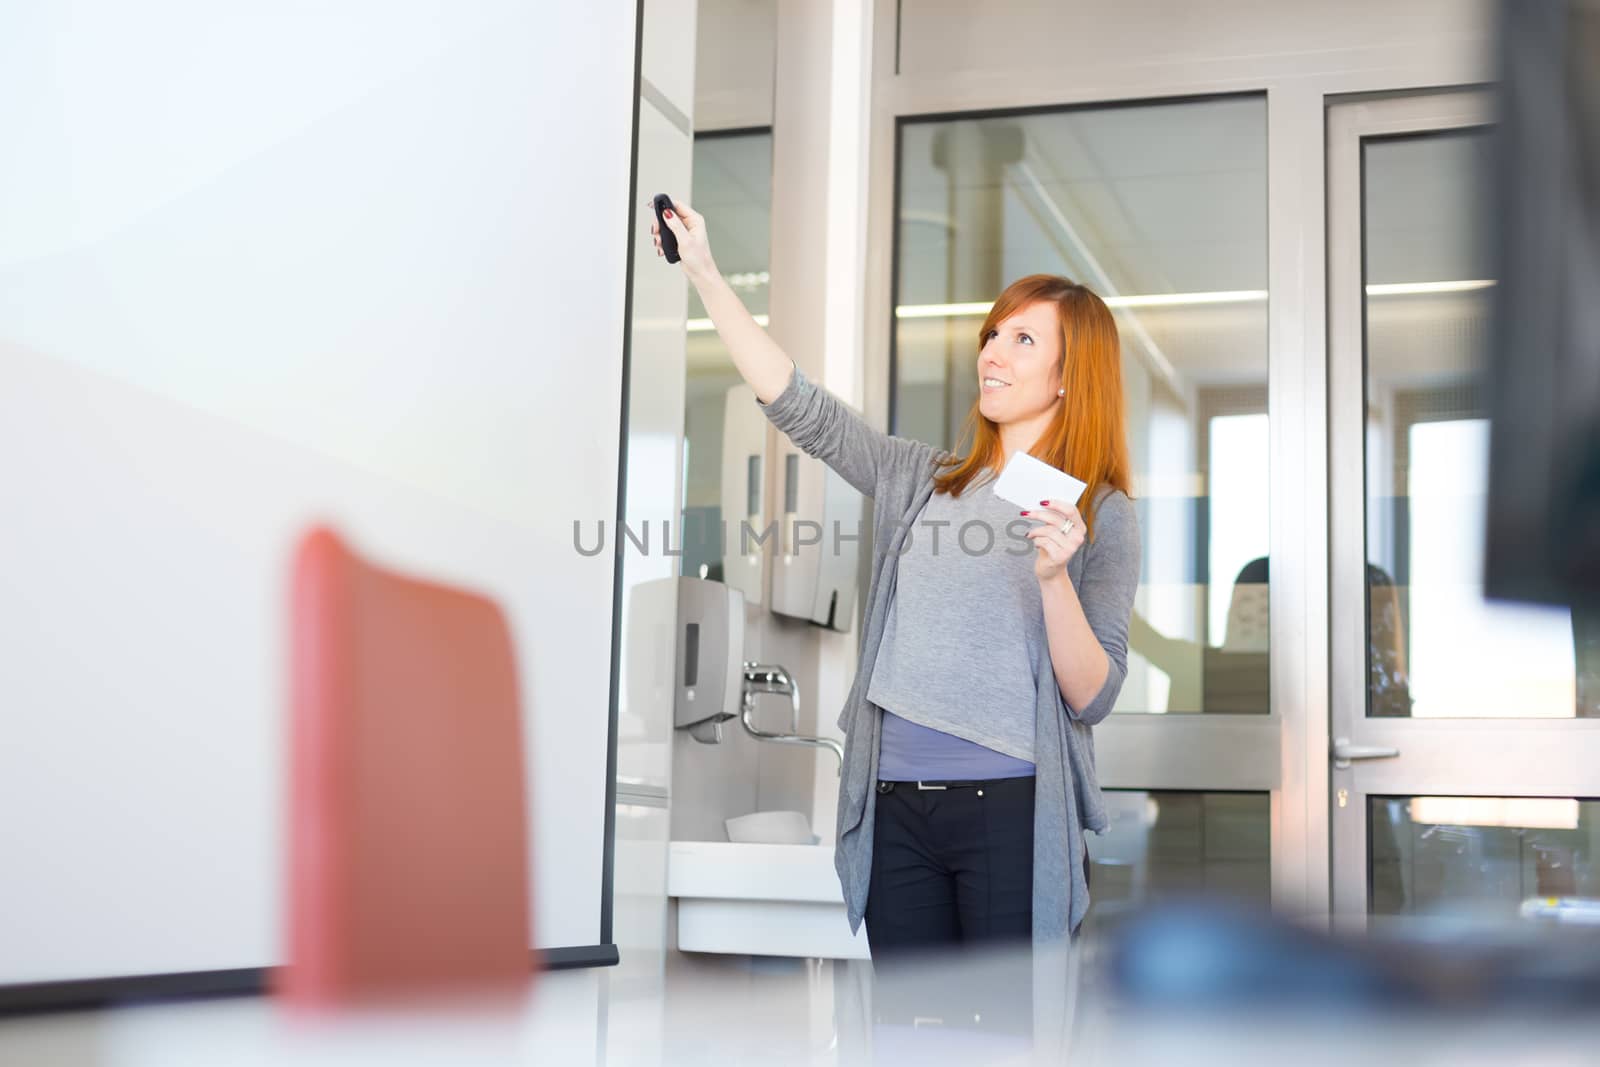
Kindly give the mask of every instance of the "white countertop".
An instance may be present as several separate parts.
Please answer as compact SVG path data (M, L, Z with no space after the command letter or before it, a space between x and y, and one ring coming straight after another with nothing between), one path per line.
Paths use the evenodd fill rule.
M834 848L832 844L808 845L762 844L698 841L671 841L668 868L668 896L739 900L772 900L843 905L843 897L834 867Z

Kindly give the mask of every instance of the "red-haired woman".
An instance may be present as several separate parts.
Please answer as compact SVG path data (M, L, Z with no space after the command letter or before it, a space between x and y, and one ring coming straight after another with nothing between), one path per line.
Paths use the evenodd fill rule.
M971 446L963 456L875 430L836 397L809 381L755 321L717 270L702 217L679 202L665 220L677 239L682 265L740 372L776 427L875 501L874 557L857 677L839 721L846 734L835 858L853 931L864 921L874 959L908 948L1008 939L1047 941L1075 933L1088 906L1086 830L1103 831L1108 823L1094 769L1091 727L1110 713L1126 674L1127 635L1140 566L1140 541L1130 489L1119 345L1114 319L1099 296L1063 278L1039 274L1019 280L1001 293L979 330L973 372L981 391L966 424ZM1023 451L1089 483L1079 500L1043 500L1021 511L989 490L1010 454Z

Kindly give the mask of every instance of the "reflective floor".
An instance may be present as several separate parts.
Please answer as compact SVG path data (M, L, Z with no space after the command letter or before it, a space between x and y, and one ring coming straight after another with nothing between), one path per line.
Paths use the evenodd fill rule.
M1560 991L1594 978L1571 974L1549 987L1557 996L1505 996L1530 957L1500 950L1463 957L1459 946L1440 951L1432 968L1396 963L1393 954L1333 950L1331 943L1278 928L1193 924L1194 914L1147 930L1140 955L1098 933L1073 953L934 956L875 971L869 963L672 955L664 968L636 965L545 974L531 995L511 1005L308 1021L288 1016L265 998L229 999L0 1019L0 1063L44 1067L73 1065L438 1064L926 1064L1106 1063L1119 1065L1264 1064L1576 1064L1592 1062L1600 1018ZM1560 960L1544 956L1526 974L1535 986L1563 968ZM1434 1003L1420 1003L1415 992L1431 983ZM1499 961L1475 976L1472 961Z

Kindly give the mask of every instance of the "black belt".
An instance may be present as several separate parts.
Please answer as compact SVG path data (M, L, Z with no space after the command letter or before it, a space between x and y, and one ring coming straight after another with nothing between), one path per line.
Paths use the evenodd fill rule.
M941 790L953 788L977 788L994 787L995 785L1020 780L1020 778L1001 778L1003 779L967 781L946 780L932 781L925 780L904 782L879 780L876 787L880 794L890 792L897 786L914 786L920 790Z

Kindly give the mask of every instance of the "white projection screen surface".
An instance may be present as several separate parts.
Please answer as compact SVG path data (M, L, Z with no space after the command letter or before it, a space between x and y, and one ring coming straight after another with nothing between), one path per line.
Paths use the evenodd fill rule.
M271 966L280 960L286 761L286 570L297 535L324 520L375 562L493 595L509 615L518 657L530 789L535 945L590 946L600 942L613 558L576 553L572 523L616 514L636 5L527 3L522 0L226 3L11 0L0 33L0 914L0 984Z

